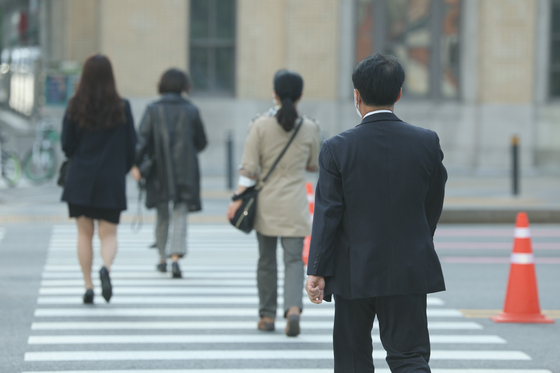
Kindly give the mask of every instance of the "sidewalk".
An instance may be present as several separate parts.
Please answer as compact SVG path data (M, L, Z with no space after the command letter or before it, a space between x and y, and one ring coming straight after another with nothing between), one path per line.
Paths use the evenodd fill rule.
M510 177L505 176L499 177L477 176L460 176L450 175L446 188L446 196L443 213L440 222L445 223L514 223L517 212L522 211L527 211L531 223L560 223L560 176L528 176L520 179L520 192L519 196L513 196Z
M514 223L517 211L527 211L531 223L560 223L560 176L533 176L522 179L520 183L521 194L517 197L512 197L509 177L465 176L450 175L446 189L446 196L441 223ZM60 202L61 190L53 180L47 185L36 187L23 180L17 188L9 189L0 180L0 223L17 222L51 222L64 223L68 222L66 205ZM189 223L227 224L225 213L233 191L227 190L225 176L205 176L202 181L203 211L189 214ZM128 178L128 209L122 216L123 223L130 223L138 209L138 190L134 181ZM142 215L145 223L152 223L156 220L154 211L142 208ZM315 185L317 175L309 175L309 181Z
M510 177L504 176L493 177L483 176L468 176L450 175L446 187L446 195L443 212L440 223L514 223L517 212L526 211L532 223L560 223L560 176L533 176L522 178L520 182L520 192L519 196L513 196ZM203 196L204 202L211 202L212 212L206 211L201 214L216 213L224 215L226 206L232 193L225 190L226 181L224 177L205 177L203 181ZM309 181L315 185L316 181L315 175L310 175ZM224 207L222 211L213 210L218 206Z

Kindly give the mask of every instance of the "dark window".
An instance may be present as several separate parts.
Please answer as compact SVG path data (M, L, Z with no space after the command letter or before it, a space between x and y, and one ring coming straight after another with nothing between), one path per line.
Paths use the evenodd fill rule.
M235 26L236 4L235 0L191 0L190 15L190 72L195 92L205 92L233 94L234 90L235 58Z
M552 0L551 25L551 45L550 54L551 58L550 65L550 96L555 98L560 97L560 0Z
M388 53L398 57L406 71L406 79L403 89L405 96L432 98L458 98L459 89L459 34L460 0L357 0L357 36L356 57L357 61L374 52Z

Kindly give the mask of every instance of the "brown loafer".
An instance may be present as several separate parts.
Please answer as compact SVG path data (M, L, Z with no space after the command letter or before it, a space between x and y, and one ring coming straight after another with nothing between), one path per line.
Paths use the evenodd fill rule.
M300 319L300 315L298 314L290 314L292 315L288 315L287 320L285 332L287 336L291 337L295 337L300 334L300 324L299 326Z
M271 318L267 316L262 316L258 323L258 329L262 331L274 331L275 329L275 319Z

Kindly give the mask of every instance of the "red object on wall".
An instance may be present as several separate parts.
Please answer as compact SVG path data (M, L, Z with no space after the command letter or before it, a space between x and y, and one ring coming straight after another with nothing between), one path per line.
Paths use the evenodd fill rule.
M28 23L28 16L26 12L20 12L20 17L18 27L18 32L20 40L24 41L27 37Z

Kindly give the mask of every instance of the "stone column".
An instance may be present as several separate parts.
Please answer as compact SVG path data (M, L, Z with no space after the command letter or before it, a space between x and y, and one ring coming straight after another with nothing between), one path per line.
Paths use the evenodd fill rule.
M502 170L507 171L510 166L510 139L515 134L519 135L521 148L521 163L526 169L534 164L534 114L533 99L535 91L534 79L535 59L535 36L537 13L537 0L492 0L494 1L479 1L479 52L478 95L480 102L480 117L478 123L480 127L477 165L480 172Z

